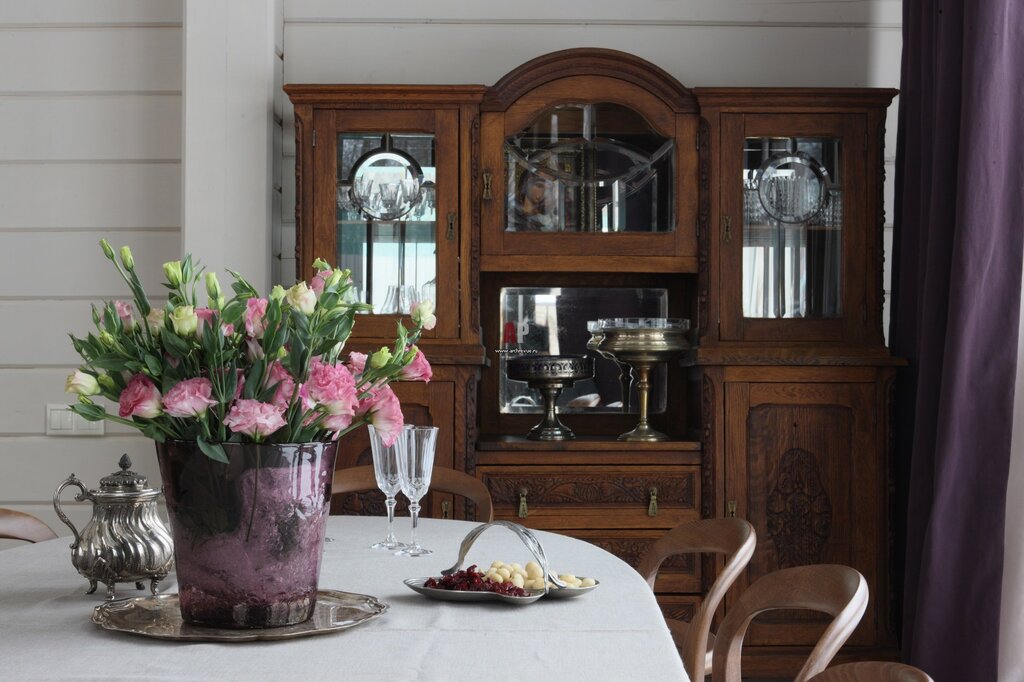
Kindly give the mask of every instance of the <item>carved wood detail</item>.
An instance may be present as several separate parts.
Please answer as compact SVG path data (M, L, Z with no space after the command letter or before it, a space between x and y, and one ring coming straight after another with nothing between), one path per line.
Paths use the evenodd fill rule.
M710 125L702 116L699 121L698 138L699 179L698 188L698 262L699 266L697 304L697 328L698 338L707 335L709 313L708 306L710 279L709 265L711 188L710 147Z
M481 247L480 242L481 225L482 221L481 212L480 183L480 146L481 120L479 115L475 115L470 126L471 165L470 172L470 195L472 203L472 226L470 232L471 257L470 262L470 321L475 335L481 329L480 303L481 298L479 268Z
M623 504L648 504L651 486L657 486L659 504L667 503L689 507L694 507L694 475L689 473L672 475L630 476L611 477L606 474L578 474L571 477L521 474L487 475L485 480L496 503L518 504L519 490L525 488L528 492L528 502L600 505Z
M669 619L680 620L688 622L694 617L697 606L697 603L664 603L658 602L664 616Z
M640 559L653 543L655 539L608 537L600 538L587 538L588 541L617 556L634 568L638 565ZM696 569L695 554L678 554L667 558L659 569L659 573L670 572L682 573L688 575L695 575Z
M301 255L303 246L305 230L303 219L302 208L304 200L304 194L302 180L303 176L302 172L305 154L304 147L304 117L296 110L294 123L295 129L295 143L296 154L294 172L296 185L294 211L296 226L295 257L297 266L301 261Z
M776 476L766 499L767 534L774 544L778 567L782 568L821 563L832 529L832 508L829 496L822 483L821 468L814 454L799 448L792 448L781 455Z
M885 205L884 190L886 173L884 152L885 140L885 116L880 118L876 133L878 161L877 170L879 177L876 189L877 212L876 219L877 259L876 275L873 289L879 293L877 305L877 309L873 311L873 319L883 325L883 318L885 300L884 277L885 254L884 243L885 217ZM880 329L880 338L884 338L884 329Z
M715 506L714 502L714 466L715 390L713 381L705 372L702 376L701 397L701 417L703 428L701 439L701 483L702 487L701 504L701 518L713 518Z

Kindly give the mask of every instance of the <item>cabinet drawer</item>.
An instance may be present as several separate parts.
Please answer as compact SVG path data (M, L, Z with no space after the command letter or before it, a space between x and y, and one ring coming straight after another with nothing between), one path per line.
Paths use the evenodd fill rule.
M635 569L642 555L648 550L651 545L667 531L663 530L587 530L567 530L566 534L591 543L617 556ZM661 566L657 576L655 591L659 593L694 593L700 591L701 579L701 567L700 554L684 554L668 558Z
M675 467L618 466L568 468L549 466L496 467L480 466L476 471L491 492L496 516L511 519L528 526L545 529L592 528L641 528L664 529L699 516L699 469L695 467ZM652 491L656 497L656 512L651 516Z

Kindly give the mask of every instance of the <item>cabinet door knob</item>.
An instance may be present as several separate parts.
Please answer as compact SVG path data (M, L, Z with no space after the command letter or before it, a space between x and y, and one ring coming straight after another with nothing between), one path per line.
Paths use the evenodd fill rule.
M446 239L450 241L454 239L455 221L455 217L456 217L454 212L448 212L447 217L447 224Z
M648 509L648 516L653 517L657 516L658 512L657 497L657 487L650 487L650 497Z
M735 518L737 509L737 503L734 499L727 502L727 513L730 518Z
M528 514L527 496L528 492L524 487L519 490L519 497L518 518L527 518Z
M482 194L482 198L486 200L492 199L492 174L489 172L483 172L482 175L483 189Z
M449 500L444 500L441 502L442 516L443 519L450 519L449 510Z

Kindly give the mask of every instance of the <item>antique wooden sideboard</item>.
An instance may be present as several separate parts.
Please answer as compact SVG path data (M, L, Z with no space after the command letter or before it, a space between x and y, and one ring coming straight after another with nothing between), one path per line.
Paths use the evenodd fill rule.
M287 85L296 120L297 272L305 278L317 256L351 269L363 299L377 310L360 322L350 344L365 351L387 343L410 300L435 298L439 323L420 343L435 369L432 382L397 386L409 420L442 426L436 464L472 472L490 487L497 517L586 539L634 563L652 540L682 520L729 515L747 517L759 534L756 554L724 608L749 581L778 568L811 563L847 563L865 574L872 592L868 611L842 656L880 658L895 653L891 587L890 403L895 366L882 337L883 133L887 106L896 91L879 89L687 88L658 67L629 54L603 49L572 49L539 57L515 69L491 87L454 85ZM686 318L691 349L656 370L650 389L650 424L667 438L637 442L616 438L637 423L636 388L620 383L620 365L601 357L594 378L563 392L561 418L577 438L545 442L524 437L542 415L535 392L502 372L508 358L517 354L585 355L590 321L602 318ZM787 618L756 622L746 641L744 670L757 674L793 674L824 626L821 618L786 613ZM714 559L682 556L664 566L655 588L666 614L689 618L717 568ZM433 494L432 513L474 517L463 500ZM339 466L369 462L366 444L354 437ZM353 497L342 505L348 512L383 510L370 496Z

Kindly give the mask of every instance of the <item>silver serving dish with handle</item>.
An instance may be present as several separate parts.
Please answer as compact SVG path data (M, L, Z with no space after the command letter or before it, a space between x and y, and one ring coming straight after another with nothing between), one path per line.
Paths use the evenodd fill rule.
M95 592L99 581L107 587L106 600L114 600L116 582L134 582L137 589L143 589L142 581L149 580L152 594L156 594L157 584L167 576L173 562L173 545L169 529L158 514L157 501L162 492L147 487L147 478L130 470L131 460L125 453L118 462L121 470L101 479L99 490L88 490L73 473L56 488L53 498L54 508L60 519L73 531L72 564L89 582L88 594ZM61 509L60 494L68 486L78 487L82 492L75 497L77 501L87 500L93 503L92 518L80 532Z

